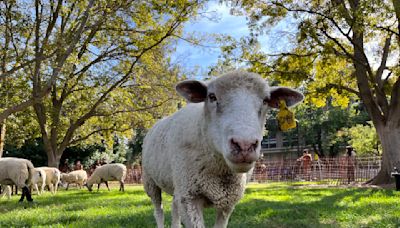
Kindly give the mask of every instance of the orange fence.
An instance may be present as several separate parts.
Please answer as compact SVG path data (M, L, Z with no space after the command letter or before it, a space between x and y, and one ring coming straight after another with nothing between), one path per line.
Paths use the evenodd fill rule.
M265 161L261 160L257 162L250 180L255 182L278 181L327 181L334 182L341 184L356 182L364 182L374 177L380 169L381 161L381 157L358 157L354 158L344 157L338 157L336 158L325 158L318 160L311 161L307 164L301 161L295 160Z
M364 182L374 177L380 169L381 161L381 157L357 157L353 159L349 159L348 157L338 157L336 158L323 158L316 161L314 160L307 164L303 162L295 160L279 160L271 161L261 160L257 161L253 172L249 180L252 182L259 182L259 183L271 181L281 181L285 182L290 181L322 181L333 182L339 184L344 184L357 182L358 183ZM127 172L127 177L125 183L136 184L142 183L141 179L142 175L140 168L130 168Z

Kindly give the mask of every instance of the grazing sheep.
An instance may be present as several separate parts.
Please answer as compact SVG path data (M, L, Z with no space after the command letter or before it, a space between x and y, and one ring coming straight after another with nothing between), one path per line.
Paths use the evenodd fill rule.
M69 184L77 184L80 189L87 180L88 179L87 174L85 170L77 170L69 173L62 173L61 176L61 183L63 184L67 183L66 191L69 187Z
M39 168L35 168L34 170L34 174L31 180L30 188L31 186L31 193L32 191L32 187L34 187L37 192L38 195L42 194L44 192L44 188L46 184L46 173L43 169ZM40 189L37 187L40 186Z
M115 180L120 182L120 191L124 191L124 181L126 177L127 171L126 166L122 164L118 163L113 163L111 164L106 164L95 169L93 173L87 181L86 185L89 191L92 191L92 188L93 184L98 184L98 189L96 190L99 190L100 185L103 181L105 183L109 191L110 191L107 181L111 181Z
M60 180L61 173L60 172L57 168L51 167L38 167L41 169L45 171L46 175L45 185L48 186L48 187L52 194L55 194L57 191Z
M219 77L207 83L194 80L187 80L177 84L176 89L190 104L169 117L158 121L148 133L144 139L142 161L144 187L155 208L154 214L158 227L164 227L164 217L162 206L161 191L173 195L172 212L172 227L180 227L180 218L187 227L204 227L203 214L203 208L211 206L217 209L215 227L226 227L230 216L236 204L242 197L245 189L246 173L253 167L260 154L260 145L267 112L269 108L278 108L279 101L283 99L289 107L303 100L303 95L295 90L284 87L269 87L266 81L256 74L239 71L235 71Z
M5 186L1 186L5 189L3 189L3 193L1 194L0 199L1 199L5 196L7 196L7 199L11 199L11 195L12 191L11 186L7 185Z
M22 189L22 193L21 197L19 201L22 202L26 195L27 201L32 202L33 200L29 188L28 188L33 175L34 167L32 163L28 160L19 158L6 157L8 158L0 158L0 184L4 186L5 185L16 185L16 187L20 187Z

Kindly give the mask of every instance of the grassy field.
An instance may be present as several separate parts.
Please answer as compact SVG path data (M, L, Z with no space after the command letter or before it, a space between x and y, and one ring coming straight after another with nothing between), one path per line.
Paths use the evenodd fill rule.
M255 184L248 187L245 197L240 201L230 219L229 227L357 227L400 227L400 193L392 190L349 188L304 187L297 184L276 184ZM59 191L55 197L47 192L41 196L34 196L35 204L21 203L17 203L18 198L14 196L11 201L0 200L0 227L46 227L50 226L55 227L155 227L150 200L144 192L142 186L128 186L125 193L118 192L118 187L114 186L110 192L104 189L97 192L89 192L85 190L79 190ZM206 209L205 216L207 227L212 226L215 215L213 209ZM165 207L167 228L170 223L170 207L171 197L164 195L166 202Z

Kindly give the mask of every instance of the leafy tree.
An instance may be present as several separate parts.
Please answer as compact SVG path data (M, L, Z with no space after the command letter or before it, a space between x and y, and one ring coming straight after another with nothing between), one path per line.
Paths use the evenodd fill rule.
M133 138L129 143L128 145L129 149L127 153L127 160L129 164L132 164L138 161L141 157L143 141L145 136L146 131L144 129L140 128L139 128L135 130L135 133Z
M7 7L12 8L6 15L5 23L6 37L15 35L7 27L6 23L26 25L17 32L27 32L23 39L28 47L26 55L30 64L15 64L15 60L10 60L9 65L17 65L18 70L13 71L7 70L6 75L14 77L19 71L28 87L29 96L21 96L26 100L34 100L28 104L33 105L48 160L48 166L58 166L60 158L67 147L80 144L87 140L103 138L108 143L112 142L112 132L126 133L137 126L148 126L153 120L172 110L174 97L170 92L171 85L181 76L176 66L171 66L168 57L172 49L170 40L182 33L182 24L195 15L202 2L185 0L169 2L155 1L96 1L92 0L76 1L34 0L36 1L6 1ZM4 43L8 47L9 43Z
M27 159L32 161L33 164L38 167L41 166L45 166L47 161L47 157L43 147L43 143L40 137L35 139L30 139L26 141L20 146L18 146L8 143L5 146L5 156L10 157L18 157Z
M400 82L398 60L400 33L400 2L396 0L390 1L350 0L320 1L311 0L303 1L228 1L233 7L233 12L237 14L243 14L247 16L251 33L245 44L250 45L257 42L258 38L281 21L291 19L297 23L297 30L293 31L293 41L285 51L268 55L259 49L251 52L242 52L238 59L247 63L253 70L280 80L307 87L308 99L313 100L317 106L323 106L326 98L333 97L338 105L345 106L353 99L358 98L363 102L381 141L383 150L382 167L378 175L373 180L373 184L383 184L391 181L390 173L400 160L400 154L398 150L400 146L400 105L398 105L400 98Z
M347 136L350 138L349 142L356 151L358 155L364 156L379 155L381 154L381 147L379 143L378 137L374 128L371 122L367 124L358 124L350 128L344 128L340 133L341 136Z

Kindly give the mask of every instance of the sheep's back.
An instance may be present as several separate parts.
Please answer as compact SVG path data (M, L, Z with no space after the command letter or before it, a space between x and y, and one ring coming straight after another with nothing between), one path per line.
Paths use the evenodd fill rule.
M38 167L41 169L45 171L46 175L46 184L57 184L60 180L61 173L60 172L57 168L51 167Z
M125 165L118 163L113 163L111 164L107 164L97 168L96 169L93 174L93 176L96 176L105 181L121 180L123 181L126 177L126 171L127 173L126 167Z
M86 180L87 180L87 174L85 170L76 170L64 175L63 180L69 183L73 183L82 182Z
M21 188L28 186L30 182L33 175L33 171L34 167L32 163L28 160L19 158L0 158L0 184L9 185L15 185Z

